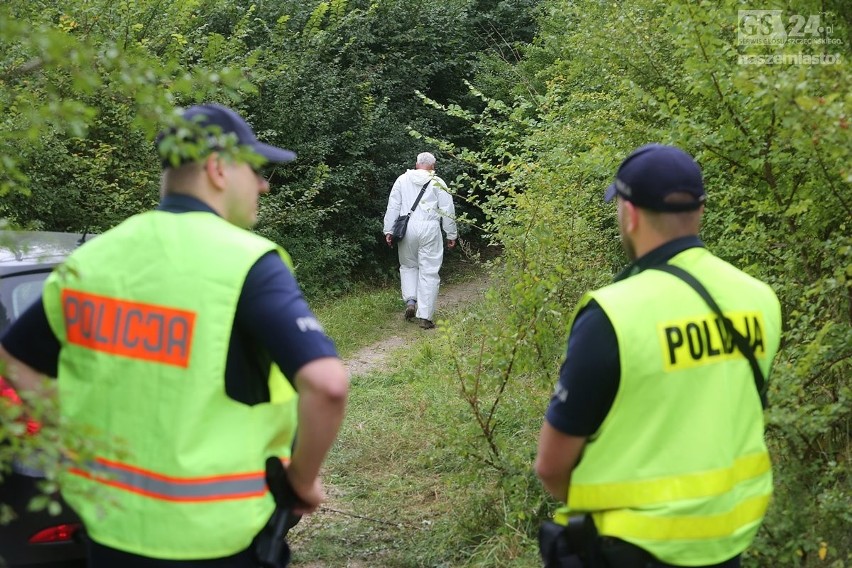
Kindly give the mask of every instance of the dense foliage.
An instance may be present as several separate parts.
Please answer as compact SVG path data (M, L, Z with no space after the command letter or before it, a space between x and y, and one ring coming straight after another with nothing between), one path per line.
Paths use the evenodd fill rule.
M273 192L263 200L258 231L289 248L309 294L345 292L356 279L385 278L394 271L393 253L379 242L380 220L391 183L424 147L435 149L443 178L454 183L467 238L483 236L501 252L495 288L482 308L445 330L446 349L435 357L455 379L468 412L447 428L448 443L464 460L448 477L475 487L438 534L455 541L427 543L433 561L450 549L454 564L498 565L510 558L529 558L537 522L553 508L529 470L542 413L558 368L573 307L583 290L602 285L624 263L612 210L600 198L622 158L632 149L651 140L679 145L694 155L703 168L710 196L702 235L710 250L773 286L784 305L784 341L770 379L768 436L775 465L775 495L768 518L747 558L747 566L849 566L852 561L850 455L852 332L852 138L850 134L852 16L844 0L768 1L763 9L822 23L799 31L812 42L749 46L740 42L742 3L638 0L620 3L585 0L448 0L425 7L400 0L242 2L234 0L172 2L8 1L0 9L0 216L17 225L45 229L102 231L156 203L159 164L150 142L175 107L212 100L238 107L264 139L299 152L296 164L269 171ZM836 56L813 64L802 62L800 54ZM769 64L753 58L786 54L789 59Z
M620 161L636 146L653 141L679 145L694 155L702 166L710 195L702 235L710 250L772 285L783 303L784 341L771 376L767 431L775 466L775 496L765 524L748 555L747 566L846 566L850 560L850 494L852 327L852 138L850 134L850 22L841 2L798 2L795 14L821 17L824 26L806 36L835 41L751 47L738 44L738 2L654 2L604 3L591 1L547 2L539 36L519 67L525 77L512 100L490 101L486 113L450 109L490 135L482 148L464 154L479 171L466 185L471 193L481 193L495 239L504 247L500 290L490 316L460 324L470 328L452 330L454 337L476 337L476 341L451 341L463 395L470 403L480 457L493 467L476 471L496 484L495 511L509 540L519 530L530 531L530 493L538 492L525 467L534 455L534 439L519 444L517 433L536 427L556 374L572 309L584 289L605 284L625 260L619 248L613 208L601 199ZM828 54L827 64L806 64L794 59L778 64L744 64L741 55ZM532 388L542 395L538 405L518 403ZM772 3L786 18L795 13L789 7Z
M355 278L389 276L392 252L382 245L381 220L391 184L426 146L410 130L478 144L462 123L420 102L423 94L445 104L472 103L464 80L516 51L516 45L533 39L532 1L452 0L422 9L400 0L248 3L232 0L113 2L104 0L6 2L0 9L0 107L4 108L0 133L0 215L15 225L39 229L101 232L157 203L159 164L151 143L155 132L169 122L172 108L211 100L238 108L265 141L295 150L300 156L295 164L269 171L272 192L263 202L258 231L287 247L296 259L300 280L310 295L337 293L350 288ZM452 180L459 167L439 153L441 175ZM506 81L495 75L489 81L495 89L505 89Z

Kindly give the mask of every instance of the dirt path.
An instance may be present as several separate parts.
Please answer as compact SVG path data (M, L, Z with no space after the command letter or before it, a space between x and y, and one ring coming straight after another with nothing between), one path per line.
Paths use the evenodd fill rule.
M382 340L362 349L350 357L346 361L353 378L383 367L390 354L413 341L412 337L406 337L402 335L392 335ZM486 281L482 278L449 285L441 286L437 303L437 308L440 312L439 316L460 306L467 305L481 298L486 286Z
M362 349L346 359L354 383L359 377L386 366L391 356L398 350L416 341L419 334L389 332L388 337ZM325 525L330 523L344 525L358 520L339 515L341 509L349 509L347 503L342 502L340 491L328 482L328 476L324 476L328 500L317 512L305 518L293 530L287 539L298 548L301 538L310 538ZM438 319L447 316L452 312L481 299L487 287L487 281L484 277L471 280L442 286L437 301ZM296 559L292 564L293 568L380 568L376 558L369 560L352 558L332 564L327 562L315 560L300 561ZM388 325L389 330L406 329L409 324L402 326L395 322ZM435 333L430 330L421 333ZM402 318L401 311L398 317Z

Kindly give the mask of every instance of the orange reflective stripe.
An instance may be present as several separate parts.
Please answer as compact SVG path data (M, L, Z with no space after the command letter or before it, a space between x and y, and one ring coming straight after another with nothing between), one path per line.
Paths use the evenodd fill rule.
M69 289L62 289L62 304L68 342L93 350L131 358L158 362L187 368L189 362L196 313L169 307L111 298Z
M85 470L75 467L68 470L72 474L109 486L161 500L188 502L215 501L256 498L265 495L267 491L264 471L201 477L178 477L168 476L129 465L98 458Z

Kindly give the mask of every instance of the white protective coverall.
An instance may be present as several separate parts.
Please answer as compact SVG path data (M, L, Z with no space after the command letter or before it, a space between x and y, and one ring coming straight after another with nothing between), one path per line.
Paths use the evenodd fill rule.
M453 200L447 191L445 182L432 171L421 169L410 169L396 179L391 191L384 220L384 234L391 233L394 222L398 216L408 214L424 184L431 179L417 207L411 215L405 237L397 244L400 272L402 297L404 301L414 300L417 304L416 317L432 321L440 280L439 273L443 258L442 225L448 240L457 240L457 230Z

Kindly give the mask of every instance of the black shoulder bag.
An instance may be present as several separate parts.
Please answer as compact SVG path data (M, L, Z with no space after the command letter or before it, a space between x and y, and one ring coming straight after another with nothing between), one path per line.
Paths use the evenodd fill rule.
M431 179L425 183L421 189L409 212L405 215L399 216L394 223L391 234L393 242L397 242L403 239L406 233L409 220L411 215L414 211L419 203L427 187L432 180Z
M732 321L725 316L718 305L699 281L688 272L679 267L669 264L664 264L653 268L676 276L691 286L705 301L723 323L734 344L750 363L754 377L754 381L763 407L767 407L767 400L765 378L747 338L742 335L733 325Z

